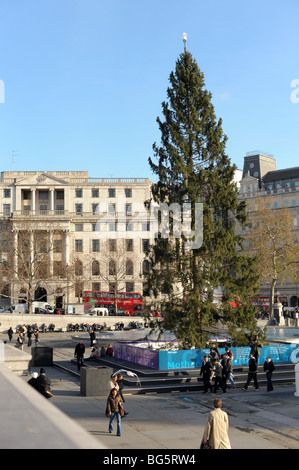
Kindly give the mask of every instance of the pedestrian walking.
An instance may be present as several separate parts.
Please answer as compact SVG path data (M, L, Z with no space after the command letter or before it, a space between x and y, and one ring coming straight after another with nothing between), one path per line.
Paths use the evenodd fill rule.
M202 374L204 386L204 392L202 393L207 393L209 389L212 393L213 388L211 382L211 378L213 365L211 363L208 356L204 356L204 358L201 369L200 373L200 377Z
M220 363L222 367L222 377L223 385L226 391L227 389L228 372L227 353L223 354L222 359Z
M11 326L8 331L8 336L11 343L13 336L13 330Z
M16 345L19 349L20 347L22 351L23 350L24 338L23 334L20 330L17 340L17 344Z
M39 341L39 332L37 328L34 333L35 339L35 347L38 347Z
M124 387L123 381L123 377L122 373L118 373L120 374L117 374L117 383L119 387L119 391L118 392L120 397L122 401L122 403L125 403L125 400L122 391ZM125 417L128 413L128 412L124 410L124 415Z
M255 389L256 391L259 390L259 386L257 378L257 374L258 370L257 362L253 354L250 354L250 357L248 365L249 367L247 382L246 383L242 389L243 391L247 391L248 386L253 378L254 381Z
M117 376L112 374L108 383L108 396L109 394L113 388L116 388L117 392L119 391L119 386L117 382Z
M27 330L27 332L28 344L27 342L28 347L30 347L32 343L32 335L33 331L31 327L29 326Z
M217 358L214 362L214 368L213 366L214 374L214 384L213 393L217 393L218 388L220 387L224 394L225 392L226 394L226 390L223 382L222 367Z
M117 436L121 436L121 418L123 413L122 402L121 398L120 397L116 388L112 388L109 394L107 399L106 412L106 416L110 417L108 429L109 433L113 433L113 423L115 418L116 418L117 424Z
M95 332L92 328L90 331L90 347L92 347L96 342L96 337Z
M267 381L267 392L273 391L272 376L273 371L275 370L275 366L271 358L271 357L267 356L266 361L264 363L264 372L266 373Z
M81 338L75 348L74 355L77 359L77 367L79 371L80 369L80 367L84 365L84 361L85 345L83 344Z
M229 426L229 422L227 413L221 409L222 405L221 399L215 397L214 402L214 410L209 413L208 419L204 430L201 447L205 445L212 449L231 449L231 446L228 434Z
M227 371L228 373L227 378L231 384L233 389L235 388L235 385L233 371L233 353L230 357L228 353L227 354L227 360L226 358L227 364Z

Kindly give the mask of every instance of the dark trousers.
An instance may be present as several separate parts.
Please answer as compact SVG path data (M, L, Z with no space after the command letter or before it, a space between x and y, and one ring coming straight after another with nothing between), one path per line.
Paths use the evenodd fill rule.
M204 389L205 393L209 388L210 390L211 392L213 388L211 383L210 380L210 375L207 375L203 374L203 379Z
M267 391L271 391L273 390L272 379L272 372L268 371L266 374L267 380Z
M81 365L85 365L83 363L83 356L81 355L77 355L77 366L79 371L81 366Z
M225 394L226 390L223 382L222 377L215 377L214 380L214 392L215 394L218 388L219 386Z
M248 376L247 381L244 387L246 390L252 379L254 380L254 384L256 389L259 389L259 386L257 378L257 373L255 372L248 372Z

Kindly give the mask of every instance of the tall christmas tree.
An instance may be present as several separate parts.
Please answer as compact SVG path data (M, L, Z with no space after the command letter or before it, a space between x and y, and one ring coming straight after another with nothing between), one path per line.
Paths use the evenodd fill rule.
M158 178L152 189L152 200L159 204L189 204L190 210L191 231L196 232L196 204L202 203L203 211L203 236L201 247L194 244L188 250L185 235L163 238L160 233L148 254L151 261L151 273L149 277L149 287L156 296L162 292L168 294L167 300L165 327L173 331L186 347L194 346L201 347L204 343L204 330L221 317L223 321L228 322L232 330L243 329L255 329L254 312L248 300L257 280L252 268L253 260L242 255L242 240L236 233L236 223L244 224L246 220L246 204L238 202L236 185L233 179L236 169L225 152L227 138L223 132L221 119L216 120L211 93L205 89L205 79L191 53L187 51L185 42L184 51L179 57L176 63L175 71L170 74L170 85L166 92L168 100L162 103L163 120L158 117L157 121L161 132L161 143L153 145L154 158L149 158L149 163L153 172ZM219 289L223 293L221 308L215 304L215 292ZM233 310L230 301L237 300L237 308ZM175 227L174 217L170 226Z

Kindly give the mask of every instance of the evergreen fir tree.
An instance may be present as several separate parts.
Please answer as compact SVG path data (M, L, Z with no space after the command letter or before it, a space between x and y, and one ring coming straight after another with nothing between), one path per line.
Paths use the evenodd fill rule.
M246 220L246 208L244 203L239 203L237 197L237 187L233 180L236 166L232 165L225 151L227 137L223 134L221 118L217 121L212 103L211 93L206 90L204 76L191 54L185 49L176 62L175 71L170 74L170 85L167 91L168 100L162 103L163 120L158 117L157 121L161 132L161 145L153 144L154 159L149 158L150 167L158 179L152 188L152 200L159 204L164 203L170 205L174 203L183 204L187 200L191 206L191 230L196 229L195 204L201 202L203 206L203 239L202 246L187 250L184 235L179 238L157 238L149 253L152 268L149 278L149 287L157 296L161 291L168 294L166 313L165 328L173 330L185 347L195 346L200 347L205 343L204 330L219 318L219 313L223 320L236 327L255 329L254 312L248 300L257 282L253 269L253 260L242 256L242 239L235 233L236 223L244 224ZM225 293L220 313L215 304L215 290L221 287ZM236 311L231 308L229 301L239 298L239 318L235 317Z

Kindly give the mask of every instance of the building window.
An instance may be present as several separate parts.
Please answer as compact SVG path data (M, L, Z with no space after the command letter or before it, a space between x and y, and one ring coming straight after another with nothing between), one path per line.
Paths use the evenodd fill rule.
M143 296L150 296L150 292L148 283L146 282L144 282L143 285Z
M150 262L148 260L144 260L142 264L142 274L144 275L148 275L150 271Z
M54 253L62 253L62 241L61 239L57 239L53 241L53 249Z
M148 251L150 246L149 239L143 239L142 242L142 248L144 252Z
M290 188L291 185L290 182L286 182L288 183L285 183L285 188Z
M82 276L83 274L83 264L80 260L76 260L75 263L75 275L78 276Z
M10 198L11 196L11 189L4 189L4 198Z
M108 213L111 215L115 215L116 209L116 208L115 204L113 204L109 203L108 206Z
M292 207L294 207L298 204L296 204L296 200L292 200Z
M150 231L150 222L142 222L142 231Z
M109 263L109 275L116 275L116 264L114 260L110 260Z
M92 206L92 211L93 215L99 214L99 204L97 203L93 203Z
M39 190L39 200L48 200L48 192L47 190L43 191L44 190Z
M109 198L113 198L116 197L116 192L115 188L108 188L108 196Z
M276 189L280 189L281 187L282 186L278 183L276 183Z
M75 252L83 252L83 241L82 239L79 239L75 240Z
M56 193L56 199L59 200L63 200L64 198L64 190L57 190Z
M23 193L23 199L26 200L31 200L31 191L29 190L24 190Z
M125 240L126 250L128 252L133 252L133 239L127 239Z
M273 207L276 209L278 208L278 202L275 202Z
M126 275L129 276L133 275L134 271L133 261L131 260L127 260L126 263Z
M284 203L285 207L289 207L289 200L285 200Z
M100 287L100 283L92 283L92 291L96 291L96 292L101 290Z
M92 275L94 276L98 276L100 273L100 265L99 261L95 260L92 263Z
M82 214L83 210L83 208L82 204L75 204L75 210L76 214Z
M83 224L75 224L75 231L78 232L82 232L83 230Z
M134 231L134 223L130 222L128 223L126 223L126 231Z
M110 239L108 240L109 244L109 252L116 252L117 250L116 240L114 239Z
M125 197L127 198L131 198L132 196L132 188L125 188Z
M134 292L134 283L132 282L126 282L126 292Z
M60 261L53 261L53 274L55 277L62 278L64 273L63 274L63 269L62 262Z
M99 196L99 189L95 188L92 188L92 197L94 198L98 198Z
M117 225L114 221L113 223L108 223L108 231L111 232L115 232L117 229Z
M92 252L99 252L100 250L100 240L98 239L93 239L92 242Z
M3 213L5 214L9 214L11 211L11 205L9 204L3 204Z
M128 204L126 204L126 214L127 216L131 216L132 214L132 204L130 203Z
M100 223L96 223L91 225L92 232L99 232L100 230Z
M57 206L56 204L56 211L64 211L64 205L62 205L58 204Z
M48 210L48 206L43 204L44 205L40 205L40 211L47 211Z
M80 198L84 197L83 196L83 190L81 188L77 188L75 191L75 197Z

